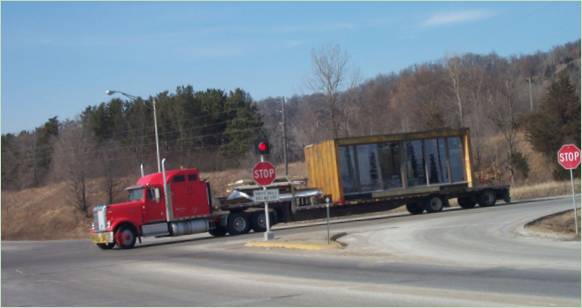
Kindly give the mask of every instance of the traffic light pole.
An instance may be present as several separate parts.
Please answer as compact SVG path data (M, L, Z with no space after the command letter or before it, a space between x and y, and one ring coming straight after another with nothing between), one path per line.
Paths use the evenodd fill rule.
M264 234L264 241L268 241L274 238L274 234L270 232L270 220L269 209L269 205L267 201L265 201L264 204L265 221L266 225L266 231ZM264 155L260 155L260 161L264 163ZM263 186L263 190L267 190L267 186Z

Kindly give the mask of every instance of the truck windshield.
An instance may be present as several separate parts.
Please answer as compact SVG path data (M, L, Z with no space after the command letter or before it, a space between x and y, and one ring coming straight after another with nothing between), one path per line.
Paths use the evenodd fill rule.
M143 199L143 189L139 188L141 189L134 189L128 190L128 201L140 200Z

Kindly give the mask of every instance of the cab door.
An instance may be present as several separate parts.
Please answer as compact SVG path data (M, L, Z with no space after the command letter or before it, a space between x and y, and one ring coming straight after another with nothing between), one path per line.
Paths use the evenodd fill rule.
M161 222L166 220L166 216L164 203L159 188L150 187L150 188L145 189L145 202L142 208L143 218L143 224L148 224L157 222Z
M192 190L191 183L187 179L186 175L176 175L172 178L170 187L171 193L172 205L174 212L174 217L179 219L180 218L184 218L194 216L194 213L192 205Z

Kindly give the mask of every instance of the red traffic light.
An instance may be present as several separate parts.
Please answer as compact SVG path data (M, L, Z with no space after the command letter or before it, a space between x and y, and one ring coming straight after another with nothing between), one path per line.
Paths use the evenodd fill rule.
M268 145L266 143L260 142L262 143L259 143L258 147L260 152L264 152L264 151L268 150Z
M268 142L264 141L259 141L257 144L257 149L259 153L260 154L262 155L269 154L270 150L270 146L269 146Z

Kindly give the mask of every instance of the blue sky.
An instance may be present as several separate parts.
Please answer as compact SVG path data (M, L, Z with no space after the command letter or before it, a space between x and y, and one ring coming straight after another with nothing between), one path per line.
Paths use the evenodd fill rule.
M64 119L76 116L87 106L106 101L105 89L115 89L146 97L165 90L174 91L176 86L190 84L196 89L217 88L228 90L241 87L258 100L270 96L286 96L311 93L305 81L310 75L310 51L325 44L338 44L349 54L351 67L358 68L363 79L371 78L381 73L396 72L413 64L435 60L451 54L495 52L503 56L548 50L552 47L580 38L580 4L576 2L427 2L315 3L221 2L217 3L183 2L172 3L92 2L28 3L2 2L2 126L2 133L30 130L54 116Z

